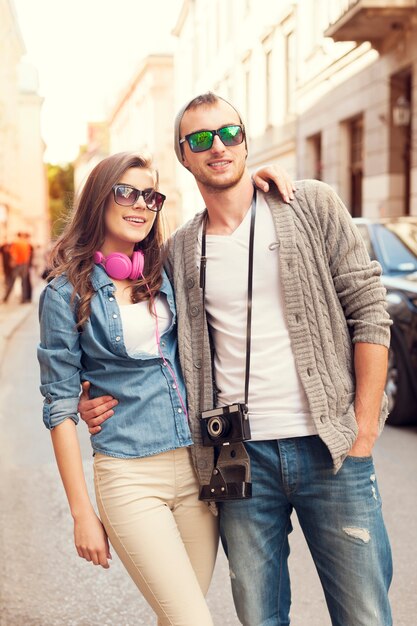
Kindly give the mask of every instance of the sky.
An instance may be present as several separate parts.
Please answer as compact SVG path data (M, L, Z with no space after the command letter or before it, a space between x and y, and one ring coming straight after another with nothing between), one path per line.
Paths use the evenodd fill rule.
M158 52L172 52L175 48L175 38L171 34L180 12L183 0L10 0L14 5L26 52L23 60L37 67L39 78L39 93L44 99L41 117L42 136L47 146L44 161L61 164L71 161L77 156L80 145L86 143L86 125L88 121L102 121L115 104L122 89L146 55Z

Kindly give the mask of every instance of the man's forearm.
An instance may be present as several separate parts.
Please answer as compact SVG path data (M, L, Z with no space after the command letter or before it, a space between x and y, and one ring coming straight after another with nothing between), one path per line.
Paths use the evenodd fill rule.
M388 357L388 349L380 344L356 343L354 350L354 361L356 382L355 413L359 429L358 436L353 448L360 446L356 451L371 454L374 443L378 435L378 423L381 407L382 398L386 382Z

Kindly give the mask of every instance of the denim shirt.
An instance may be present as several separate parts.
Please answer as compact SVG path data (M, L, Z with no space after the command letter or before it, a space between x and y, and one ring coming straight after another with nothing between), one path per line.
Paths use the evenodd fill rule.
M91 436L93 451L120 458L143 457L192 444L188 422L177 393L177 386L185 405L186 394L178 356L176 324L176 313L173 290L164 271L160 292L165 293L172 315L171 325L161 338L160 346L165 359L175 374L175 380L160 356L143 353L129 356L125 347L119 306L114 295L115 286L102 267L95 266L91 277L94 293L91 302L91 315L82 332L77 332L74 308L70 302L72 286L64 275L50 282L42 292L39 305L40 337L38 352L41 375L41 392L44 397L43 420L49 430L69 418L78 423L77 407L79 399L81 381L90 381L90 398L110 394L119 400L114 415L104 422L99 433Z

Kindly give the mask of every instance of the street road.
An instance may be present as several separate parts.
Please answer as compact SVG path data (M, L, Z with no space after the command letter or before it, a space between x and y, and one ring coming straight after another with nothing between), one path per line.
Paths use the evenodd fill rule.
M155 622L153 615L129 578L114 553L111 567L107 572L77 557L72 538L72 522L54 459L49 434L43 425L41 415L42 403L38 388L38 366L36 358L38 335L37 315L35 309L8 342L0 371L0 555L1 560L0 597L0 626L152 626ZM384 504L385 517L393 548L395 572L391 596L395 626L412 626L416 624L417 604L417 428L397 429L386 427L376 447L375 454L377 473ZM323 595L302 535L294 518L294 531L291 536L290 566L293 584L292 626L330 626ZM214 578L208 598L216 626L238 626L230 593L226 560L220 550ZM87 479L92 494L92 465L87 430L82 425L79 430Z

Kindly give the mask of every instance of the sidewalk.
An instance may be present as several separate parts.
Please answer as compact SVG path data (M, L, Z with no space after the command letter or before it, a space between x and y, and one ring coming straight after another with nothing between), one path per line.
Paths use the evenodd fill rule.
M36 297L33 302L22 304L13 301L5 304L0 304L0 364L2 363L7 343L8 340L24 321L33 310L38 306Z

